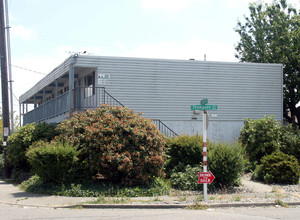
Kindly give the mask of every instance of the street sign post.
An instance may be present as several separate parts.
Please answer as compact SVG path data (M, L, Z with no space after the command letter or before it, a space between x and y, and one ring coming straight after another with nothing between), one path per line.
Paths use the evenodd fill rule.
M201 105L191 105L191 110L203 110L203 158L203 172L198 172L199 178L198 183L203 184L204 201L207 201L207 183L211 183L215 178L213 174L211 172L207 172L207 138L208 120L209 122L208 114L207 110L218 110L217 105L207 105L208 103L208 99L202 99L200 102Z
M210 172L199 172L198 175L199 176L198 183L201 184L206 183L211 184L215 178L215 176Z

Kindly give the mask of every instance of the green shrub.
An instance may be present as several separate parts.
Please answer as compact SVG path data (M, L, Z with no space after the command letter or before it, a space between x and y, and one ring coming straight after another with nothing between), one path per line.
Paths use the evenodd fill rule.
M8 140L7 155L8 162L14 167L16 171L20 171L29 172L30 168L25 155L26 151L31 144L39 140L44 140L48 141L52 139L57 133L55 130L55 126L48 124L44 122L36 125L34 123L26 125L17 129L13 134L9 136Z
M281 130L280 149L280 150L286 154L292 155L296 157L300 165L300 129L294 128L291 124L287 126L282 126Z
M176 172L172 173L170 179L172 187L182 190L202 190L203 188L203 184L198 184L198 172L201 172L203 169L201 165L195 166L193 167L189 165L187 165L182 172Z
M238 144L234 144L230 145L225 143L219 143L215 145L208 149L208 167L215 177L215 179L212 184L217 188L221 187L221 188L233 186L239 184L240 178L243 173L246 161L244 155L245 153L242 147Z
M28 124L16 130L13 134L9 136L8 140L7 155L7 159L10 164L17 170L21 170L27 172L31 169L27 161L27 159L25 155L27 149L34 141L32 137L35 129L35 124Z
M74 147L68 144L64 144L57 142L53 142L49 143L47 142L39 141L30 147L26 154L30 165L31 165L32 169L31 168L32 173L38 175L42 181L50 183L54 183L71 182L74 178L78 166L77 165L79 151Z
M256 163L260 164L260 160L263 156L268 155L278 150L280 146L280 141L281 131L280 133L281 126L278 122L274 120L274 117L266 116L266 118L253 120L249 119L245 119L243 128L241 130L239 140L245 148L248 155L249 159L252 164Z
M261 164L257 166L253 175L252 178L259 181L263 181L264 183L268 183L291 184L297 184L299 180L300 172L300 168L297 160L294 156L285 154L282 152L278 151L268 155L264 156L261 160Z
M202 136L198 135L191 136L187 135L181 135L183 136L178 136L174 138L167 140L166 149L166 154L167 158L165 164L165 170L168 177L174 172L184 172L187 165L196 166L203 162L203 140ZM209 149L213 144L208 141L207 145Z
M56 126L52 124L48 124L48 123L43 122L35 125L35 129L33 133L33 138L32 136L33 141L43 140L46 141L50 142L53 138L59 134L58 130L56 130Z
M76 114L71 118L62 122L58 127L61 134L60 139L68 141L72 144L80 146L81 150L80 160L86 164L92 175L94 175L98 172L103 175L106 179L114 180L122 183L125 185L144 184L148 184L153 176L158 177L163 175L163 147L165 143L164 137L151 121L142 117L126 107L115 107L103 104L100 108Z

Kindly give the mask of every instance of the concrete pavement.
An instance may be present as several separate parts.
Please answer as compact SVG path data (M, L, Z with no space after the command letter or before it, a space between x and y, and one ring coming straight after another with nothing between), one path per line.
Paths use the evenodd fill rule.
M113 197L105 198L104 204L97 204L96 199L98 198L84 197L75 197L55 196L43 195L25 192L19 190L18 186L0 180L0 204L5 204L23 206L45 207L56 208L70 208L79 206L83 208L149 208L153 209L172 208L185 208L194 205L201 195L193 193L183 192L180 194L174 194L170 196L146 197L126 198L126 204L119 204L121 199L122 198L111 198ZM197 202L197 203L211 208L234 207L268 206L273 206L277 205L275 201L279 199L286 204L290 206L300 206L300 197L299 193L269 192L270 188L266 187L263 191L259 186L260 192L250 193L245 191L229 193L208 194L208 202Z

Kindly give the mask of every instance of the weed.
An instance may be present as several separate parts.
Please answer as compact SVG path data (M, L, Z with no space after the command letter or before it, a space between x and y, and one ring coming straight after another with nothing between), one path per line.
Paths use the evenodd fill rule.
M223 200L224 198L224 196L221 196L217 197L217 200Z
M274 186L273 185L271 193L272 192L273 193L277 193L279 190L279 188Z
M210 196L209 199L210 200L214 200L217 199L213 196Z
M130 198L125 197L119 198L105 197L101 196L95 201L89 203L96 204L126 204L130 202L131 201Z
M180 202L186 201L187 200L187 196L181 196L183 197L179 197L177 200Z
M288 207L288 204L287 204L281 200L280 199L276 199L278 200L275 200L275 204L278 205L279 205L286 208Z
M80 210L84 208L80 205L77 205L69 209L75 209Z
M266 194L265 197L267 199L273 197L270 195Z
M196 199L196 201L203 201L204 200L204 196L203 195L199 195Z
M235 195L232 197L233 201L241 201L241 197L239 195Z
M284 196L280 193L275 193L275 197L278 199L283 197Z
M186 207L185 209L192 210L205 210L209 208L209 206L207 205L201 204L197 202L194 204Z

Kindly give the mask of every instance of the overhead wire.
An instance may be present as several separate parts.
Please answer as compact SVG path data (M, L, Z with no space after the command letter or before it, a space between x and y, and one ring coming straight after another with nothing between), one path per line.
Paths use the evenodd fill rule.
M23 67L11 64L11 66L21 69L35 73L41 74L44 75L48 75L45 73L33 70Z

